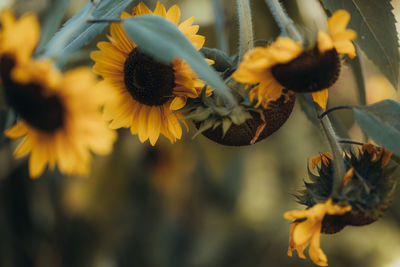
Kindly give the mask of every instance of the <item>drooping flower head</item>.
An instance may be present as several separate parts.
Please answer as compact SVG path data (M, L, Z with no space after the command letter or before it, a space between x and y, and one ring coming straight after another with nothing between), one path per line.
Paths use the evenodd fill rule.
M6 131L7 136L14 139L24 138L15 151L15 157L21 157L30 153L29 164L29 173L32 178L38 177L44 170L48 163L51 170L57 165L61 173L85 175L89 172L91 157L90 151L100 154L107 154L111 152L113 143L117 135L107 127L100 113L100 108L107 96L107 83L99 84L89 68L82 68L71 71L64 75L54 68L52 62L48 60L35 60L31 58L38 41L39 29L37 20L34 15L26 15L17 21L11 13L3 10L1 19L3 27L0 32L0 75L7 104L22 118L17 124Z
M158 139L160 133L167 137L172 143L181 138L182 132L179 120L184 115L171 112L185 106L187 98L195 98L200 96L204 83L198 79L189 66L182 59L176 59L170 64L164 64L147 55L128 37L119 23L112 23L108 42L101 42L97 44L100 51L96 51L91 54L91 58L95 61L94 71L112 84L114 95L107 101L104 111L105 118L112 121L109 127L116 129L123 127L129 127L132 134L137 134L141 142L148 140L153 146ZM154 11L150 10L145 4L141 3L133 9L132 14L122 13L121 18L144 15L157 15L165 18L177 26L182 33L188 38L198 50L203 46L205 38L197 34L199 27L193 24L194 17L192 17L179 24L180 16L180 10L178 6L174 5L167 11L163 5L158 2Z
M309 49L303 50L300 43L298 43L289 38L284 37L280 37L268 47L258 47L247 53L233 76L238 81L249 85L258 84L250 90L249 95L251 100L257 100L256 106L262 104L265 108L270 101L274 101L281 96L283 88L297 92L313 92L314 101L318 103L322 108L326 109L327 95L327 88L331 86L337 79L339 75L341 62L340 55L347 54L350 58L354 58L356 54L354 46L351 41L356 38L356 34L353 30L345 29L351 17L348 12L344 10L337 10L328 21L327 31L319 31L316 45Z
M372 145L364 145L360 152L345 152L343 156L346 172L342 180L342 185L337 189L334 184L333 156L329 153L325 153L311 160L312 167L317 169L318 175L313 174L310 169L309 176L312 182L305 182L306 189L296 196L300 204L306 205L307 209L302 211L294 211L285 213L284 217L293 221L290 236L288 255L292 256L292 250L297 250L299 257L305 258L303 251L310 243L309 256L319 266L327 266L326 256L319 247L320 233L332 234L342 230L346 225L359 226L369 224L377 220L387 209L395 183L392 173L394 169L390 161L391 153L383 148L377 148Z

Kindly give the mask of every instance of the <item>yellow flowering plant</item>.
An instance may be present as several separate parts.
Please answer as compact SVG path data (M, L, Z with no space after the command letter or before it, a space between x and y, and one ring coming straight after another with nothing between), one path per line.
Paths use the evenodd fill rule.
M22 1L16 1L0 11L0 109L1 143L7 147L0 155L12 153L10 167L5 171L0 170L0 177L14 174L13 170L24 167L29 178L73 176L89 177L106 173L110 177L138 175L126 166L134 165L156 179L139 190L139 195L152 185L170 196L176 194L177 188L168 188L169 180L162 180L171 164L177 171L172 176L188 176L191 158L163 151L190 151L196 159L214 143L229 147L248 146L247 150L229 149L244 152L251 159L252 152L261 146L251 146L273 135L267 149L283 145L275 141L282 127L296 127L285 140L285 145L306 143L304 139L311 139L317 151L318 132L326 142L329 151L310 158L304 189L293 195L305 209L285 212L283 217L290 222L288 255L305 259L307 253L313 264L327 267L329 251L325 254L320 244L322 234L335 234L347 226L364 226L377 221L390 206L396 183L396 168L400 161L400 103L394 99L384 99L378 102L367 101L372 92L367 90L364 59L368 57L396 89L399 75L399 55L397 34L390 1L354 7L353 0L322 0L313 2L313 10L321 10L320 18L307 24L306 3L299 1L294 9L299 15L294 22L280 0L265 0L265 4L253 15L250 0L235 0L236 11L234 20L238 20L238 38L226 35L230 27L224 27L224 6L217 0L213 1L216 37L211 36L198 17L191 16L190 1L170 1L90 0L75 13L68 9L69 0L50 1L49 6L35 14L25 5L25 13L19 16ZM247 201L247 196L238 197L232 185L242 184L234 180L205 192L221 202ZM173 185L186 193L164 205L177 204L198 191L185 191L185 182L177 179ZM294 124L303 114L316 128L316 132L304 131L306 123ZM232 158L214 156L203 163L218 166ZM289 154L278 151L285 164L290 165L296 151ZM382 25L373 18L373 6L382 17ZM337 109L350 111L349 116L335 117ZM202 136L210 140L187 141L188 134L192 137ZM279 34L273 34L266 29L277 23ZM142 149L148 163L137 160ZM268 27L254 28L259 21L269 23ZM128 180L117 184L128 191ZM201 171L189 173L196 178L206 173ZM283 168L279 173L285 176L290 172ZM47 255L46 245L41 245L43 255ZM238 163L231 171L240 173ZM107 185L101 196L109 194ZM161 166L152 166L153 162L162 162ZM85 193L83 198L90 198L92 193ZM73 189L70 198L75 199L75 193ZM111 172L103 172L110 165ZM357 135L359 127L364 133ZM61 27L64 18L69 18Z

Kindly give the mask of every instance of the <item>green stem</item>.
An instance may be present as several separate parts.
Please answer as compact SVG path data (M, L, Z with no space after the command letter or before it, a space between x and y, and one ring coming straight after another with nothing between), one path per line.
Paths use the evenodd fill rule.
M299 32L295 26L293 21L288 15L282 4L281 4L279 0L265 0L265 1L269 8L271 12L281 31L281 34L285 36L289 36L291 38L295 41L303 42L303 40L302 36Z
M334 182L332 196L333 198L341 190L345 173L345 166L343 160L342 153L342 149L337 139L336 135L329 119L326 115L324 118L320 118L320 124L323 131L330 147L333 155ZM316 111L318 108L315 103Z
M249 51L254 47L254 42L253 29L251 11L249 0L236 0L239 20L239 36L240 40L239 55L239 62L243 61L242 60L243 55L247 53Z

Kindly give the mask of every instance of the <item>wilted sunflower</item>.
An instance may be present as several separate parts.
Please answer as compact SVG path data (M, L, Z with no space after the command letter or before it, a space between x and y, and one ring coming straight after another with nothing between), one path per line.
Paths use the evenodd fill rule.
M288 255L292 257L292 251L296 250L300 258L305 258L303 251L310 244L309 255L313 262L321 266L327 266L327 257L320 248L320 233L333 234L341 230L346 226L362 226L372 223L382 216L391 201L391 195L396 184L396 178L393 174L397 166L391 159L392 153L382 147L378 148L370 144L365 144L359 152L344 152L343 157L346 171L340 187L334 187L334 172L332 163L333 157L329 152L311 159L311 168L317 168L318 176L309 171L310 182L305 182L306 189L296 196L299 203L305 205L307 209L286 212L283 217L293 221L290 232Z
M92 155L90 151L103 155L111 152L113 143L116 139L116 135L112 130L108 129L100 113L100 106L106 99L109 86L104 83L99 84L89 68L80 68L69 72L63 75L52 67L52 61L32 61L22 66L13 67L13 62L6 57L0 59L1 76L5 90L6 99L8 103L22 118L17 124L6 131L6 135L11 138L24 138L15 151L15 157L22 157L30 152L29 165L29 173L32 178L38 177L44 170L48 163L51 170L57 165L62 173L69 174L88 175Z
M356 31L345 29L351 17L348 12L344 10L337 10L328 20L327 32L323 31L318 31L317 44L313 47L306 50L302 49L301 44L285 37L280 37L268 47L257 47L247 53L233 76L237 81L250 85L259 84L250 90L249 96L252 101L257 99L256 107L262 104L265 108L270 101L275 101L281 96L283 87L296 92L313 92L312 94L315 102L325 109L328 95L327 88L331 86L337 79L339 75L341 63L340 55L347 54L351 59L356 56L354 45L351 41L356 38Z
M179 120L184 115L171 112L185 106L187 98L198 98L205 83L198 79L189 66L182 59L176 59L170 64L164 64L145 54L125 33L120 23L112 23L110 31L109 42L101 42L97 45L100 50L92 53L91 58L96 62L93 68L95 72L111 83L116 94L106 102L104 112L105 118L112 121L109 127L116 129L129 126L132 134L138 134L139 140L143 143L149 138L151 145L155 145L160 133L167 137L172 143L181 138L182 130ZM158 2L154 11L150 10L145 4L141 3L133 9L132 15L123 11L121 18L144 15L148 14L162 16L177 26L182 33L188 38L198 50L204 45L205 37L196 34L200 26L192 25L194 16L179 24L180 16L180 9L176 4L167 11L163 5Z

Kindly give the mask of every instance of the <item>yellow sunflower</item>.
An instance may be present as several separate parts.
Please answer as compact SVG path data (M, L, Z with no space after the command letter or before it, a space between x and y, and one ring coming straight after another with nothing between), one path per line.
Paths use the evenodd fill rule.
M300 43L297 43L289 38L279 37L274 43L267 47L258 47L248 52L244 57L233 77L238 81L250 85L259 84L250 90L249 96L252 101L257 99L256 107L262 104L265 109L270 101L275 101L281 96L283 87L296 92L312 92L313 97L315 102L325 109L328 95L327 88L331 86L337 79L340 71L340 55L346 54L351 58L356 57L355 48L351 40L356 39L356 32L352 30L346 29L350 16L348 12L344 10L337 10L328 20L327 31L319 31L317 41L317 45L308 50L303 50Z
M110 30L109 42L99 42L97 46L101 50L92 52L91 57L95 62L93 69L95 73L100 75L113 86L114 95L105 103L104 114L105 118L111 121L110 127L116 129L129 126L132 134L137 134L141 142L149 140L151 145L155 145L160 133L167 137L172 143L181 138L182 130L179 120L183 115L172 112L183 107L186 103L187 98L198 98L205 83L198 79L187 63L177 58L170 64L164 64L143 53L140 49L125 33L120 23L112 23ZM197 49L202 48L206 38L197 34L199 26L193 24L194 16L179 24L180 16L180 9L176 4L167 11L163 5L158 2L154 11L150 10L145 4L141 3L134 8L131 15L125 12L122 13L121 18L144 15L148 14L162 16L177 26L180 31L188 38Z
M38 177L44 170L48 163L51 170L57 165L62 173L69 174L88 175L91 158L91 152L104 155L111 152L113 144L116 139L116 134L108 128L101 116L100 107L106 98L109 87L105 82L98 83L90 69L82 67L71 71L64 75L53 68L51 60L38 60L7 70L1 69L1 74L8 104L23 118L17 124L6 131L7 136L14 139L24 138L15 151L14 156L21 157L30 153L29 164L29 173L32 178Z
M289 211L284 214L285 218L293 221L290 231L290 238L289 242L288 255L292 256L293 249L297 251L299 257L305 259L304 251L307 246L310 245L308 254L314 263L320 266L327 266L327 258L326 256L320 247L320 239L322 223L325 215L343 215L351 210L351 206L341 206L333 203L331 199L329 199L324 203L319 203L308 209L304 210L297 210Z

